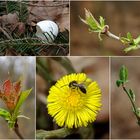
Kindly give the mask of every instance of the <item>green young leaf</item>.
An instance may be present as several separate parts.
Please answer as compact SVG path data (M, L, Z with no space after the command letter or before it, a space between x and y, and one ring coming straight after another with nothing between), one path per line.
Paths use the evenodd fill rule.
M134 40L131 34L131 33L128 32L126 36L127 37L120 37L120 41L125 45L131 46L129 45L134 45Z
M129 94L132 100L135 102L135 95L132 89L129 89Z
M29 95L32 90L33 89L31 89L21 92L21 94L19 98L18 102L14 110L14 113L15 115L18 114L19 110L21 106Z
M135 44L137 44L137 46L140 42L140 35L135 39L134 40Z
M81 21L88 25L90 27L91 31L96 32L100 32L104 29L105 23L105 19L104 21L103 17L99 16L101 17L99 19L100 23L97 21L89 10L85 9L85 19L82 19L80 16Z
M15 120L9 120L8 123L8 127L10 128L14 128L15 124Z
M9 120L10 120L11 115L9 114L11 113L6 110L1 108L0 109L0 116L4 118L4 119L8 121Z
M125 53L126 53L133 50L137 50L138 49L137 45L130 45L130 46L124 49Z
M127 77L128 79L128 72L127 68L123 65L120 70L119 76L121 81L124 83L128 81Z
M140 118L140 108L137 108L137 114Z
M125 45L127 45L127 49L126 47L124 50L126 53L132 50L136 50L140 48L140 36L138 36L135 40L132 36L131 33L128 32L127 35L127 37L120 37L120 41Z
M132 40L133 40L133 38L130 32L128 32L127 35L127 39Z
M100 26L100 25L96 19L94 17L89 10L85 9L86 21L88 25L89 25L92 30L98 30Z
M105 24L105 20L101 15L99 19L100 23L100 26L104 28Z
M101 41L102 40L101 35L102 34L104 30L106 25L105 24L105 20L101 15L99 18L99 22L97 21L89 10L85 9L85 19L82 19L80 16L81 21L88 25L90 27L89 30L91 32L97 32L98 33L98 37L100 40Z
M119 88L121 84L122 84L124 83L120 80L118 80L117 79L116 84Z

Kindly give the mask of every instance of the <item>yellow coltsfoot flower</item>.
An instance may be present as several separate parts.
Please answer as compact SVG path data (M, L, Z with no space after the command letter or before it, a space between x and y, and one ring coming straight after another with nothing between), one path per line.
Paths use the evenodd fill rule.
M48 113L53 117L58 125L62 127L63 126L70 128L75 128L85 126L85 127L90 123L95 121L97 114L101 107L101 91L97 83L86 76L86 74L82 73L77 74L73 73L74 74L67 75L58 80L56 84L51 87L49 93L47 100Z

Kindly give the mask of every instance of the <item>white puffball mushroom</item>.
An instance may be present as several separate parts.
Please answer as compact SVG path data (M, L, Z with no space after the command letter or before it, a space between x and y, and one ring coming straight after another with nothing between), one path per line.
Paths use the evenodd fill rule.
M51 43L54 42L55 38L57 37L59 30L58 25L54 22L50 20L43 20L45 21L41 21L37 23L36 28L37 29L36 36L41 39L45 42Z

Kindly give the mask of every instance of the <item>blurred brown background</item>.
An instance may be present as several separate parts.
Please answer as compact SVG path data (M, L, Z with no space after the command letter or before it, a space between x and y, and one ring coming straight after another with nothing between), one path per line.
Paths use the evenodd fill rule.
M26 90L31 88L33 89L32 91L21 107L20 112L21 110L21 114L26 116L30 118L29 120L24 118L19 118L18 121L19 126L19 130L25 139L34 139L35 137L35 58L33 57L0 57L0 89L2 86L3 82L9 78L10 78L12 82L18 81L20 77L23 76L23 79L22 90ZM1 117L0 118L0 139L18 139L17 135L13 131L8 128L8 125L6 121ZM0 108L4 108L7 109L6 106L2 100L0 98Z
M39 58L38 56L37 61L37 80L36 78L37 86L37 118L36 122L37 130L41 129L48 130L52 130L57 129L59 128L52 119L52 117L48 115L46 105L46 97L47 97L50 86L52 85L59 79L66 74L68 74L70 69L68 65L69 62L77 73L82 72L86 73L88 77L89 77L95 81L97 81L102 91L102 107L100 113L96 116L98 116L97 119L92 125L91 135L89 135L85 138L109 138L109 60L108 58L104 58L96 57L97 58L91 57L67 57L68 60L66 65L66 61L64 62L65 58L63 57L59 58L55 57L51 58ZM45 74L43 71L39 66L41 64L45 65L41 68L47 67L46 68L47 73ZM80 139L81 137L76 135L72 135L72 136L66 138L78 138ZM82 133L83 135L87 135L86 130L84 133L83 129L87 128L82 128ZM53 80L54 81L50 80L50 81L46 79L46 76L50 78L50 76ZM67 64L67 70L65 67Z
M140 2L132 1L123 2L123 1L102 2L98 1L86 1L88 2L80 1L72 1L71 4L71 55L83 55L106 56L111 55L109 56L118 55L140 55L140 50L132 51L128 53L127 54L123 52L124 46L118 41L113 39L106 36L102 36L104 41L100 42L98 38L97 33L89 33L88 28L85 24L81 22L79 16L83 18L85 18L84 8L89 9L91 12L95 17L98 20L99 16L103 16L104 17L106 22L110 27L110 31L115 34L118 35L121 33L122 36L125 36L127 32L131 32L134 38L136 38L139 34L140 36Z
M119 89L116 85L116 80L118 80L119 76L119 70L122 65L125 65L128 69L128 78L129 82L126 85L127 87L132 89L134 92L136 96L136 101L137 107L140 107L140 93L139 95L140 87L139 85L140 81L140 58L138 57L133 57L135 58L129 57L123 57L117 58L113 57L115 58L111 58L111 131L112 133L111 134L112 138L119 139L133 139L135 138L140 139L140 127L137 123L137 120L135 116L132 111L132 107L128 97L121 87Z

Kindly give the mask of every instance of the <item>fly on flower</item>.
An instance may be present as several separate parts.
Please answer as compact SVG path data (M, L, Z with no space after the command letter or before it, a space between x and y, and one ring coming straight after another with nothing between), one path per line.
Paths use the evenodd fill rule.
M49 93L47 100L48 113L53 117L58 125L62 127L63 126L70 128L75 128L79 127L86 126L90 123L95 121L97 114L101 107L101 91L99 87L98 86L97 82L93 81L89 78L83 73L78 73L80 74L72 73L74 74L67 75L58 80L56 84L51 87Z
M85 94L86 94L86 89L85 85L81 83L82 84L78 84L77 81L73 81L69 83L69 87L73 89L78 89L76 90L80 89L81 92Z
M71 88L73 90L79 90L83 93L86 94L86 85L85 87L84 83L78 83L78 82L74 80L75 81L71 81L68 85L61 86L63 87L65 86L69 86L69 88Z
M0 91L0 98L4 101L7 106L8 109L12 111L12 109L13 111L16 105L20 95L21 85L21 81L18 81L13 83L9 80L6 80L3 84L3 85Z

